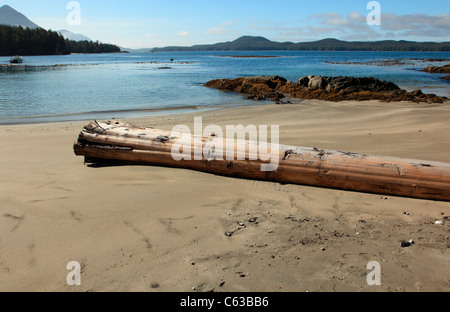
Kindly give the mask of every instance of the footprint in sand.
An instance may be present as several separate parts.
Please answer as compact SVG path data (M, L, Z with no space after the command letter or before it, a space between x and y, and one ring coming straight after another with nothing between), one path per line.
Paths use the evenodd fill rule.
M11 232L12 232L16 231L21 224L25 218L25 214L20 217L12 215L13 214L6 213L8 214L4 214L3 217L7 218L15 222L14 226L11 228Z
M77 212L73 210L70 211L70 216L77 221L81 223L82 221L81 214L80 214Z
M127 226L133 230L133 232L134 232L140 236L142 241L146 244L146 248L149 250L153 249L152 248L152 245L149 238L145 236L144 236L143 232L128 221L126 220L124 220L123 223Z

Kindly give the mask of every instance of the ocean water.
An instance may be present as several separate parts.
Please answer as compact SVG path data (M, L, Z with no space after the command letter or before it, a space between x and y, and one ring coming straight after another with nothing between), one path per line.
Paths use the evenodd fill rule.
M409 91L421 88L425 92L450 97L450 82L438 78L444 75L424 73L417 70L432 65L440 66L450 63L450 52L315 52L293 51L228 51L226 52L174 52L135 54L100 54L26 57L23 64L15 66L1 66L9 64L9 57L0 57L0 124L6 124L120 118L176 112L183 112L243 105L257 105L264 103L246 99L240 95L203 87L203 84L212 79L259 75L280 75L293 82L306 75L373 77L390 81ZM277 58L240 58L220 57L231 55L250 55L277 56ZM381 67L383 61L395 59L400 62ZM446 58L446 62L435 61Z

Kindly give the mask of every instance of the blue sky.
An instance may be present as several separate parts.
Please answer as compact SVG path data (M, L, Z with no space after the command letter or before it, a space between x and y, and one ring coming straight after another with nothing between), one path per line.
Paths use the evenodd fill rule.
M80 25L69 25L66 18L73 10L67 10L68 0L0 0L0 5L7 4L25 15L43 28L56 30L65 29L101 41L131 48L147 48L174 45L183 45L206 44L233 40L243 35L263 36L274 41L310 41L333 37L343 40L366 40L371 41L388 39L426 41L450 41L450 0L378 0L381 7L381 25L367 25L367 16L371 11L366 8L370 0L323 0L319 1L303 0L238 0L174 0L156 1L130 0L126 1L110 0L79 0L81 21Z

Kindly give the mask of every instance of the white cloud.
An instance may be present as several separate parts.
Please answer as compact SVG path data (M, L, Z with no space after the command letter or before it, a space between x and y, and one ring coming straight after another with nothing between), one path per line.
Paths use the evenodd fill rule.
M190 33L189 32L184 30L185 31L181 31L177 33L177 36L184 36L182 37L186 36L189 36Z
M208 35L212 35L223 34L227 32L228 30L228 26L234 25L235 23L235 22L231 20L227 22L222 22L220 25L209 28L205 33Z
M450 14L443 14L436 16L422 14L404 15L400 16L393 13L387 13L381 15L381 27L383 31L397 32L402 35L407 36L421 35L422 36L450 36Z
M357 12L354 11L350 13L349 12L348 19L351 22L361 22L363 23L367 21L367 17Z
M326 12L328 13L318 14L314 14L309 17L311 19L318 19L322 20L322 23L332 26L344 26L350 24L349 20L342 18L342 17L339 13L331 12Z
M268 21L252 21L248 28L254 31L258 31L260 35L270 34L273 38L286 39L296 42L311 40L316 40L333 37L341 40L358 41L367 41L384 39L426 41L431 38L436 41L450 41L450 14L445 13L438 15L418 14L402 15L386 12L382 12L381 19L381 26L370 26L367 22L367 15L353 11L345 15L334 12L328 12L310 15L306 20L300 20L287 23L276 23Z
M444 40L448 40L450 36L450 14L442 14L437 16L422 14L398 15L394 13L382 13L381 18L381 26L369 26L367 23L367 17L357 12L350 12L346 18L335 12L328 12L323 14L311 15L309 18L314 26L307 27L311 35L327 37L332 35L345 40L367 40L384 38L388 38L400 40L404 39L419 40L434 37L432 38L440 37Z

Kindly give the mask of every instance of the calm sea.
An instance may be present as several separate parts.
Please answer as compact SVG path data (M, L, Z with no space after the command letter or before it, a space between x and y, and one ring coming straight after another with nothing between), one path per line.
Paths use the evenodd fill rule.
M243 105L257 105L262 103L244 99L241 95L223 92L203 87L203 84L212 79L257 75L280 75L293 82L306 75L373 77L393 82L407 90L421 89L425 92L450 97L450 83L440 78L444 75L424 73L417 70L432 65L440 66L450 62L450 52L414 52L410 53L390 52L320 52L252 51L250 52L173 52L138 54L104 54L25 57L25 62L17 66L0 66L0 124L119 118ZM219 57L225 55L252 55L277 56L277 58L241 58ZM0 57L0 65L7 65L10 57ZM389 66L380 66L384 60L389 60ZM447 59L447 62L439 62L435 59ZM392 64L393 58L399 61Z

